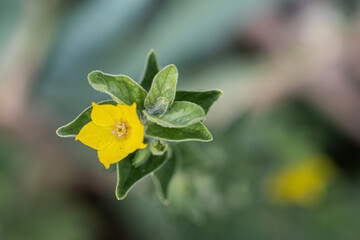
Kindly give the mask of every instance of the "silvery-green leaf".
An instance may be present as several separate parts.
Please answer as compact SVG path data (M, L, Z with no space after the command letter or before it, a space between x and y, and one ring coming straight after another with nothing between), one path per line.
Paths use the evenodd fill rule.
M201 107L196 104L189 102L182 101L178 102L174 102L172 106L168 110L165 114L149 114L146 110L142 112L146 115L148 120L156 123L161 126L166 127L182 128L195 123L201 121L205 119L205 112Z
M204 109L206 115L210 108L213 104L215 102L220 98L223 93L221 90L210 90L208 91L178 91L176 92L175 101L187 101L192 102L200 106Z
M63 137L75 137L85 125L91 121L91 116L92 106L91 106L86 109L74 120L66 125L62 126L63 127L58 128L56 132L58 136ZM98 104L102 105L106 104L117 105L117 103L111 100L107 100L99 103Z
M133 166L133 160L135 153L129 155L117 163L117 177L116 196L119 201L125 198L127 194L134 185L139 181L151 173L159 169L166 161L168 157L167 151L166 153L160 156L155 156L151 155L146 162L141 165L137 167Z
M178 77L178 73L177 68L173 65L172 64L165 67L157 73L153 80L151 87L147 96L146 96L144 104L146 108L150 110L154 107L156 102L159 97L163 97L167 99L169 102L169 107L170 107L174 100L176 91L176 86Z
M124 75L113 75L104 73L100 71L93 71L88 75L88 79L91 86L97 90L109 94L116 102L125 104L130 105L135 102L139 111L145 109L143 103L147 93L142 87L129 77Z
M158 170L154 172L153 179L154 182L157 190L161 199L166 206L169 202L168 195L169 186L174 175L176 171L179 155L178 151L175 151L170 148L168 150L169 154L169 158L165 164Z
M157 61L156 55L153 49L151 49L148 55L144 73L141 82L141 86L147 91L149 91L153 80L155 76L159 71L159 67Z
M183 141L198 141L207 142L213 139L211 134L205 126L201 123L196 123L183 128L168 128L155 124L157 123L147 122L147 128L145 132L148 136L168 141L180 142Z

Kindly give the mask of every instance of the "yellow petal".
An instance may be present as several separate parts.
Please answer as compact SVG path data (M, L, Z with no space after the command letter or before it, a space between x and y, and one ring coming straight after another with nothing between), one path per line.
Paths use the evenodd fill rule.
M121 120L121 118L122 114L120 109L115 106L109 104L99 105L95 103L92 103L93 107L91 114L91 118L94 123L95 124L101 126L114 126L117 122Z
M82 128L77 136L75 140L79 140L80 141L84 144L88 146L97 150L103 149L108 146L113 139L114 139L114 135L111 133L112 129L111 127L107 127L99 126L96 125L91 121Z
M134 102L131 106L125 105L117 105L117 107L121 110L122 116L122 120L131 123L139 123L140 125L140 121L138 116L136 112L136 103Z
M124 142L124 148L126 152L131 153L133 152L137 149L141 149L146 147L147 145L143 143L144 137L144 126L139 122L137 123L131 122L130 121L129 132Z
M119 161L126 157L129 154L127 153L126 153L122 147L123 147L120 141L117 141L117 139L114 139L105 149L101 150L98 151L98 155L100 162L104 165L106 169L108 169L110 165Z

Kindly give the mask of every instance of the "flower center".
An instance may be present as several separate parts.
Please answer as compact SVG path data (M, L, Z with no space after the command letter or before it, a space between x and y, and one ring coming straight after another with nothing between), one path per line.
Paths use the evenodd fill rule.
M119 124L116 124L114 129L112 133L119 137L120 137L124 136L127 132L127 128L126 124L122 123L117 123Z

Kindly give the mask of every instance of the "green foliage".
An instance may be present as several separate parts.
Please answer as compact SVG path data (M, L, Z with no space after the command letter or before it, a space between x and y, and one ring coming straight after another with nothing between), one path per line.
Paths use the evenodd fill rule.
M170 150L166 141L172 142L195 141L207 142L213 139L211 134L203 123L207 113L212 105L223 93L219 90L213 90L201 92L182 91L176 92L176 87L178 76L178 70L173 64L169 65L159 71L155 53L152 49L148 55L144 74L141 82L141 86L125 75L113 75L104 73L100 71L93 71L88 76L89 84L99 91L109 94L114 99L98 103L115 105L120 104L130 105L136 103L139 116L145 126L145 141L150 143L148 147L136 151L117 162L117 172L118 180L116 190L117 199L123 199L135 184L149 174L154 173L154 181L160 196L164 203L168 203L168 189L174 174L179 156L176 144ZM83 111L74 121L56 130L59 137L75 137L85 125L91 121L92 106Z
M149 52L147 59L146 68L145 66L145 71L142 78L141 85L146 91L149 91L154 77L159 71L159 67L157 62L156 55L153 49Z
M154 123L149 123L146 131L145 132L148 136L168 141L178 142L187 141L198 141L207 142L213 139L211 134L208 130L201 122L182 128L168 128L162 127Z
M91 121L91 112L93 107L91 106L86 109L74 120L68 124L58 128L56 132L58 136L63 137L74 137L80 132L81 128ZM106 104L117 105L117 103L111 100L106 100L108 101L104 101L97 103L101 105Z
M193 103L189 102L182 101L180 102L174 102L173 104L166 113L154 115L144 111L144 113L150 121L154 122L164 127L169 127L182 128L195 123L199 122L205 118L205 114L203 109L199 106Z
M223 93L221 90L211 90L207 91L177 91L176 94L175 101L188 101L196 104L202 107L205 112L205 114L207 114L211 106L220 98Z
M166 153L160 156L151 155L147 161L141 165L137 167L133 166L133 160L135 153L129 155L117 163L117 177L118 179L116 189L116 196L118 200L124 199L132 187L140 180L146 176L160 168L165 162L167 160L168 154Z
M178 151L174 152L170 147L168 150L169 158L162 168L154 172L153 179L154 182L160 198L166 206L169 202L168 198L169 186L175 174L179 159L179 153Z
M91 86L97 90L109 94L116 102L128 105L130 105L135 102L137 104L137 108L140 110L144 109L144 100L147 94L145 90L133 80L127 76L123 75L114 75L106 74L100 71L93 71L88 75L88 79Z
M168 106L169 107L171 106L174 100L176 91L176 87L178 76L178 72L175 66L171 64L165 67L157 73L153 80L151 87L148 94L145 99L144 105L148 109L150 113L153 113L155 104L159 97L166 98L169 103Z

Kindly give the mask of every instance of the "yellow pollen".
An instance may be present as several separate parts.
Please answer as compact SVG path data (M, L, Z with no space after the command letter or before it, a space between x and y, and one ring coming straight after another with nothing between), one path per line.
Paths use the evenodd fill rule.
M126 124L122 123L118 123L117 125L116 123L114 130L111 132L114 134L119 137L120 137L124 136L127 132L127 128Z

